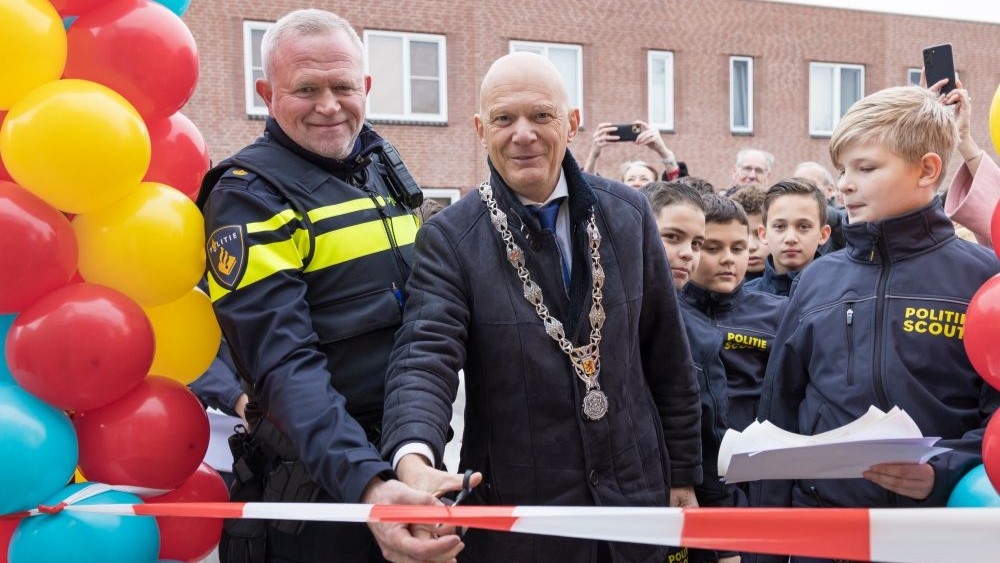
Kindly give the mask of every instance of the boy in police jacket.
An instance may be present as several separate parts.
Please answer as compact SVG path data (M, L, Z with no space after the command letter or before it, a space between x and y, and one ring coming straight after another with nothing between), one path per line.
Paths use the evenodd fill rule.
M964 349L961 329L969 299L1000 267L992 251L957 238L936 191L943 178L958 135L951 109L939 103L935 93L917 86L884 89L857 102L840 121L830 141L830 156L840 175L837 188L843 193L850 224L845 226L846 250L819 258L797 278L766 374L759 418L800 434L814 435L857 420L872 404L885 411L897 405L913 418L925 436L942 436L938 445L954 449L923 464L887 464L872 466L861 479L778 481L762 481L752 487L751 503L768 506L843 507L944 507L954 486L968 470L981 463L981 443L986 421L1000 402L1000 393L986 384L971 366Z
M703 195L705 211L705 235L698 264L689 281L679 292L682 316L699 378L702 418L703 483L695 488L700 506L735 507L748 505L743 488L720 482L717 472L718 450L727 428L743 429L754 420L766 364L786 299L775 295L745 290L743 284L749 260L750 232L747 218L742 208L732 200L715 194ZM720 561L740 561L735 554L722 552ZM691 561L700 561L705 553L692 550Z

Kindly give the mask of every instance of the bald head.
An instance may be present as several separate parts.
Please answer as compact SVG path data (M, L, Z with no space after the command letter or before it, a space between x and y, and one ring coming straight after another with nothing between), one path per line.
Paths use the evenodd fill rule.
M521 83L544 87L551 90L555 97L554 101L561 104L564 110L568 109L569 101L567 92L558 69L546 58L535 53L525 52L515 52L504 56L496 60L490 67L483 79L480 94L480 113L485 112L485 102L494 90L499 87L511 87Z
M567 92L559 72L551 62L537 54L520 52L507 55L494 62L484 77L481 89L480 110L474 119L478 134L496 171L510 189L522 197L538 202L545 202L559 180L568 145L576 134L579 126L579 111L569 109Z

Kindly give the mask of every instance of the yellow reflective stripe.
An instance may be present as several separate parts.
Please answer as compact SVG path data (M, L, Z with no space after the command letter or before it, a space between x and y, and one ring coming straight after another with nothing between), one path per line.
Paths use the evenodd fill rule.
M354 212L371 209L375 209L375 203L369 198L365 197L337 204L321 207L308 211L309 219L314 222L329 218L348 214ZM385 206L389 203L381 196L377 196L379 206Z
M231 291L221 286L215 281L214 276L210 273L207 277L210 298L213 303L229 294Z
M315 252L305 272L310 272L388 250L391 246L381 219L339 229L317 236ZM392 218L392 228L398 247L412 244L416 237L417 226L411 214Z
M246 224L246 233L256 233L277 230L299 216L291 209L286 209L280 213L264 221Z
M249 248L246 267L245 271L237 289L243 288L267 277L279 271L302 268L302 260L294 240L284 240L278 242L254 245Z

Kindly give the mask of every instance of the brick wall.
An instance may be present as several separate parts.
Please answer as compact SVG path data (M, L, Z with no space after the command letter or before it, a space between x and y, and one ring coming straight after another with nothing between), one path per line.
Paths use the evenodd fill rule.
M395 144L421 184L427 187L470 187L486 177L485 155L472 125L481 77L492 61L507 52L510 39L582 44L585 129L570 147L581 162L589 151L593 124L603 121L623 122L647 116L646 54L649 49L674 51L675 99L675 131L663 133L667 143L695 174L719 186L728 186L736 152L743 147L762 148L776 154L776 176L789 175L797 162L811 159L829 165L826 138L810 138L808 131L808 74L810 61L858 64L865 66L865 93L905 82L907 68L921 66L921 48L946 41L954 45L957 69L974 99L973 135L984 149L991 149L987 121L990 100L1000 81L1000 25L812 7L747 0L703 0L584 2L573 0L529 0L510 2L410 0L406 3L316 0L307 6L329 9L347 18L359 32L369 29L442 34L447 37L449 123L445 126L377 125L377 129ZM193 2L184 19L198 42L202 71L195 94L183 111L199 127L216 162L240 148L260 133L263 122L244 115L242 21L271 21L306 4L290 1L202 0ZM729 57L735 55L754 57L754 133L739 136L729 132ZM646 149L615 145L603 151L598 172L613 177L622 161L655 157Z

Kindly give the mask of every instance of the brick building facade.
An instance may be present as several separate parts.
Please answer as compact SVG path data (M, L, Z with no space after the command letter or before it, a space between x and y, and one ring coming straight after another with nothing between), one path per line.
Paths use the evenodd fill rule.
M673 128L663 132L666 143L692 172L719 186L728 186L736 152L745 146L766 149L776 156L775 175L788 175L798 161L816 160L829 166L828 135L810 133L810 75L816 64L848 65L847 70L863 68L863 94L908 82L908 72L921 66L922 47L952 42L958 71L974 99L973 135L984 149L991 149L987 120L990 100L1000 81L1000 25L745 0L619 0L615 2L585 2L574 0L527 0L512 2L411 0L407 2L319 1L308 4L287 0L206 0L193 2L184 18L198 44L202 70L196 92L183 112L195 122L206 139L215 162L251 141L262 129L262 118L248 115L245 101L244 22L271 22L290 10L305 7L326 8L347 18L362 35L367 30L444 36L447 119L444 123L376 121L376 128L395 144L424 188L467 189L486 177L485 153L472 125L481 77L494 59L510 51L512 40L577 46L585 128L570 147L581 163L588 156L593 126L602 121L623 122L647 118L651 90L648 53L664 54L672 60ZM733 133L730 112L732 60L751 61L753 131ZM616 146L604 150L597 171L613 177L621 161L654 157L644 148Z

